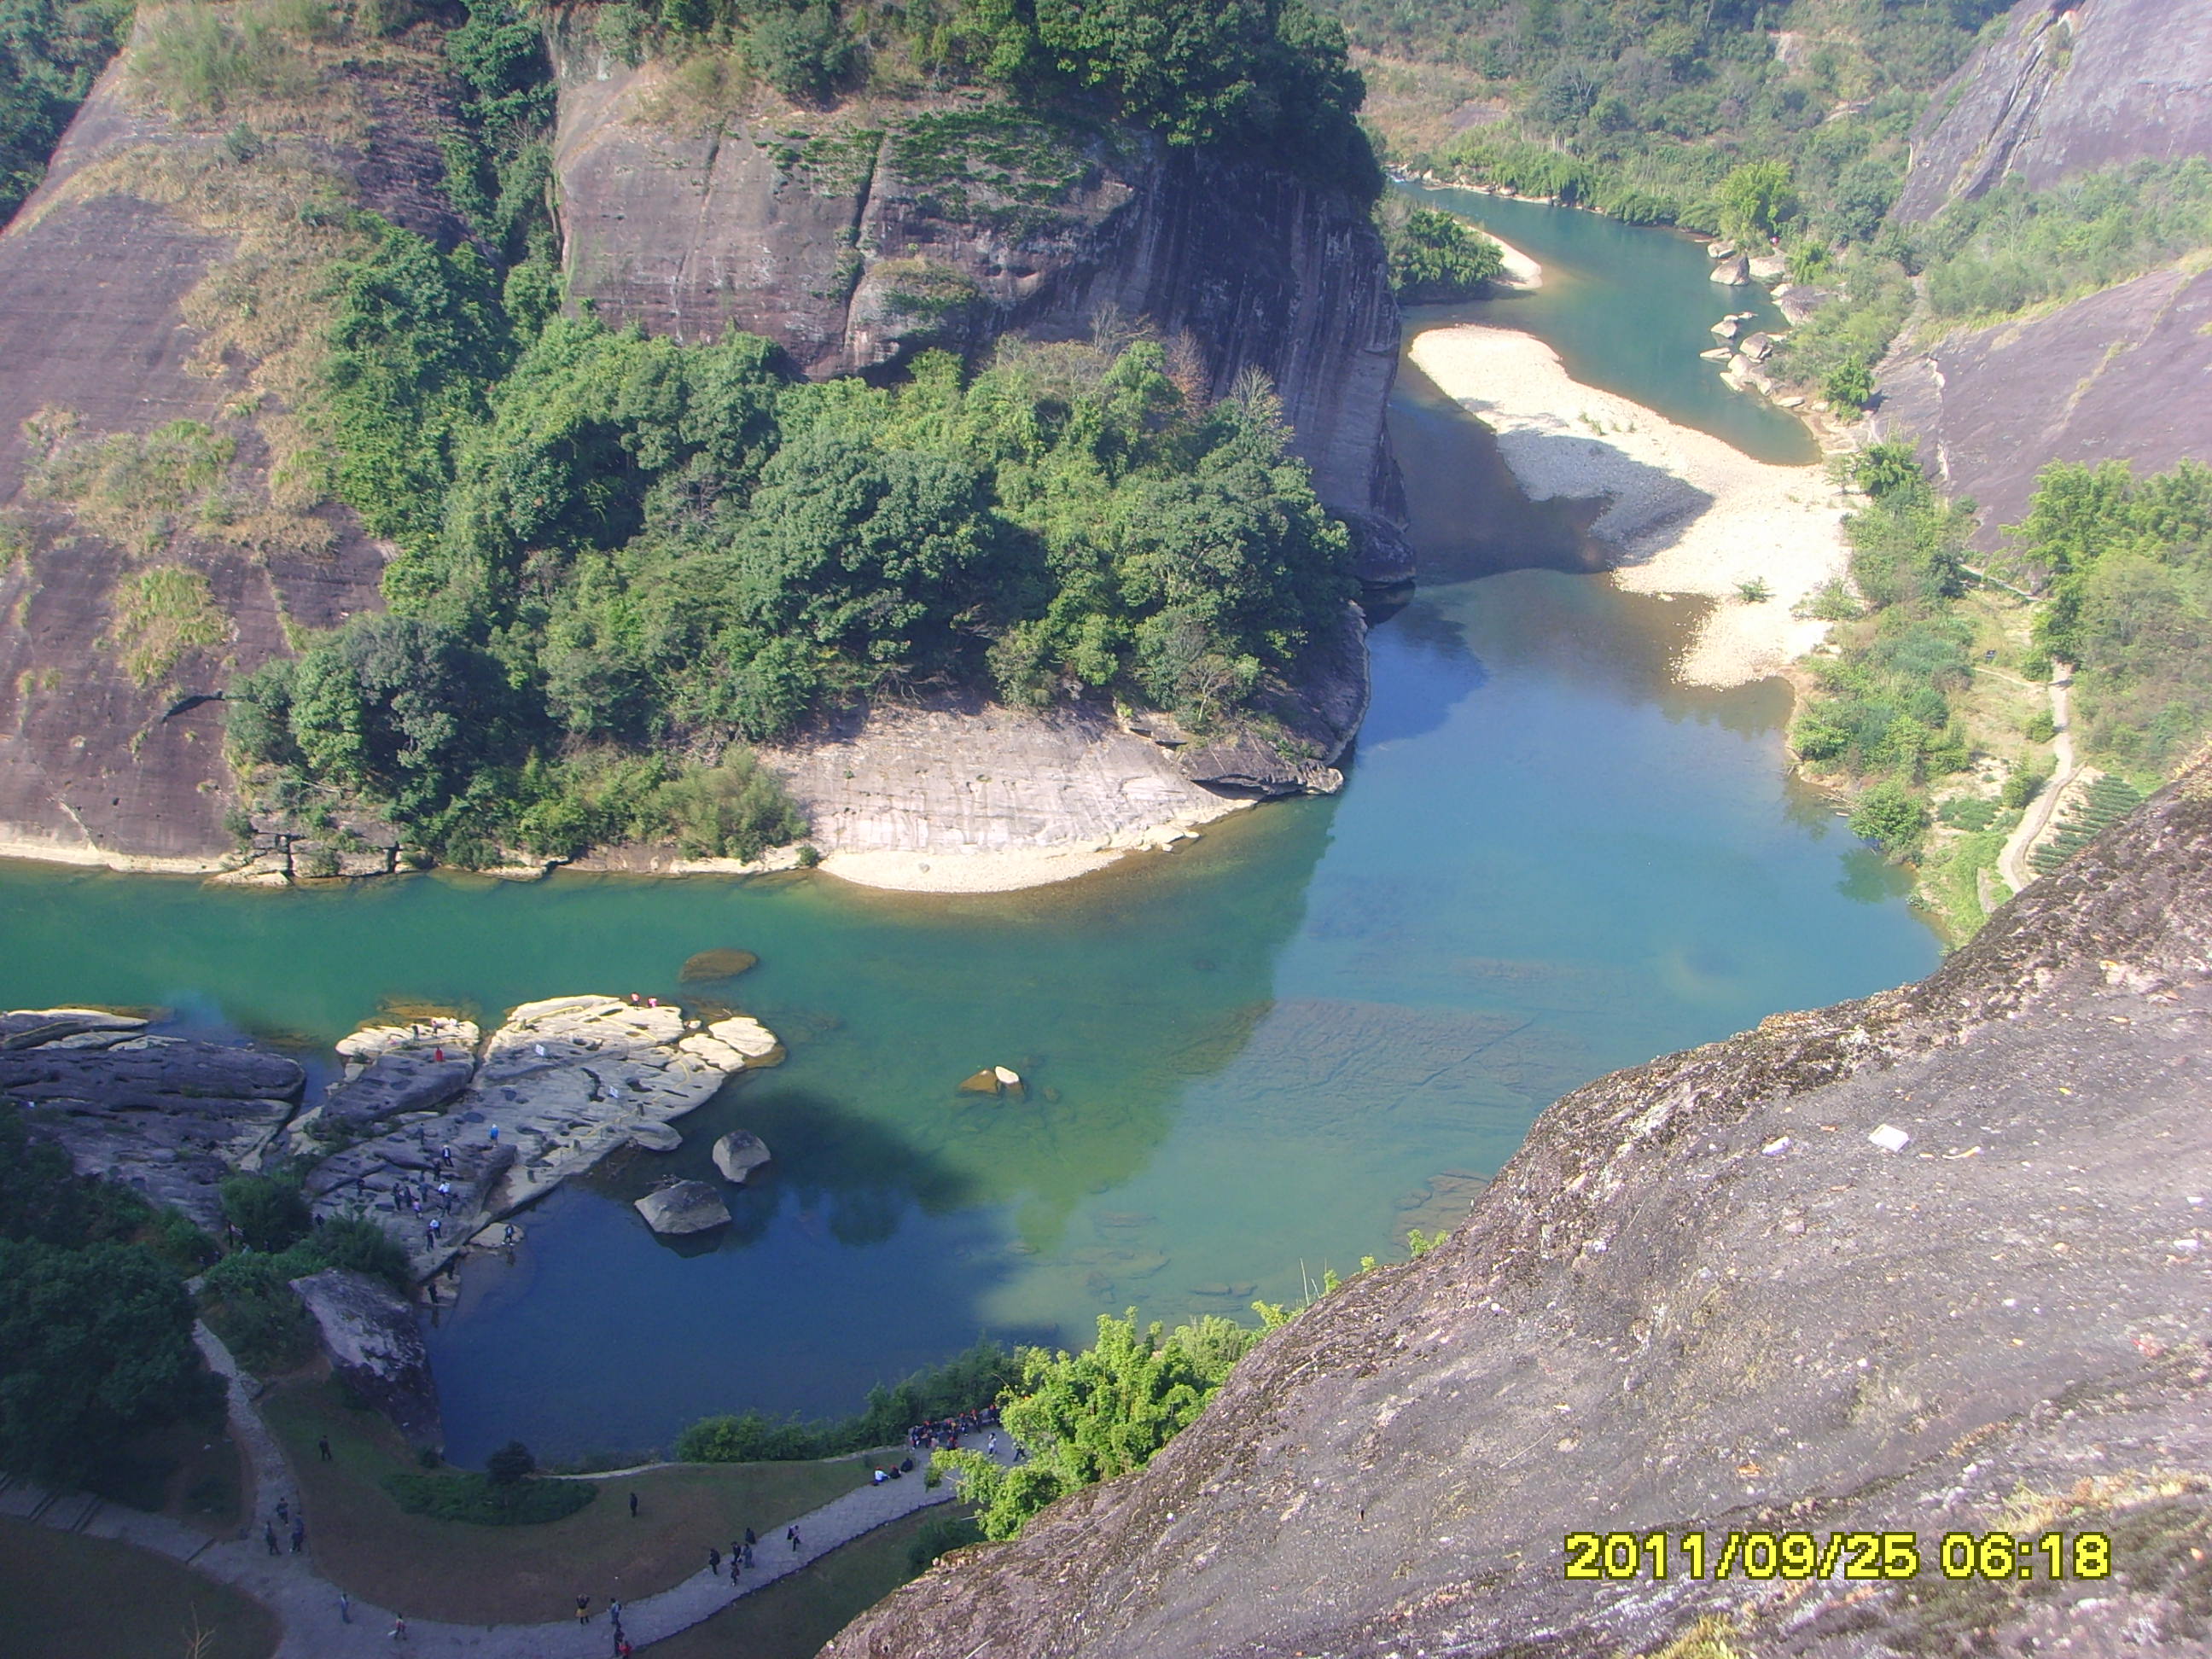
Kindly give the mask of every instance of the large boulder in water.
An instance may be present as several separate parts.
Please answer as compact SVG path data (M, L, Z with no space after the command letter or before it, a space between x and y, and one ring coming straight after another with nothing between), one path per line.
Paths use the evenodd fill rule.
M719 1192L708 1182L684 1179L662 1187L635 1201L635 1206L656 1233L672 1236L688 1235L728 1224L732 1218Z
M712 1155L716 1165L725 1177L735 1184L743 1185L753 1171L773 1160L770 1152L758 1137L748 1132L735 1131L720 1137L714 1146Z
M328 1269L290 1281L314 1322L334 1375L355 1395L385 1413L415 1447L434 1449L442 1447L442 1429L428 1355L410 1304L380 1280L351 1270Z

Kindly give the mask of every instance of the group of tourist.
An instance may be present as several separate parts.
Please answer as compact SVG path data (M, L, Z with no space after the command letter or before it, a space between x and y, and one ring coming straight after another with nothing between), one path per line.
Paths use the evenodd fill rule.
M996 1405L982 1407L950 1417L913 1425L908 1432L908 1444L914 1449L957 1449L963 1436L969 1436L988 1431L992 1432L992 1450L995 1453L1000 1413Z

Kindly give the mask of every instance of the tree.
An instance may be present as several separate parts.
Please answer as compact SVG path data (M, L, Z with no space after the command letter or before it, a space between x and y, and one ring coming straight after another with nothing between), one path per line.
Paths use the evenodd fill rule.
M1823 383L1823 395L1833 409L1844 413L1862 413L1871 402L1876 388L1874 375L1863 360L1850 357L1830 371Z
M1074 1354L1024 1349L1022 1378L1001 1408L1003 1426L1030 1453L1027 1462L1007 1468L981 1452L940 1453L939 1462L958 1470L984 1537L1000 1540L1016 1535L1028 1518L1064 1493L1140 1467L1195 1417L1259 1334L1213 1315L1179 1328L1164 1340L1159 1322L1139 1332L1133 1311L1124 1318L1100 1316L1097 1343Z
M1929 815L1923 803L1896 779L1885 779L1862 793L1849 817L1849 826L1853 835L1874 842L1892 857L1902 857L1916 847L1928 825Z
M307 1235L313 1220L297 1185L271 1176L241 1173L224 1178L219 1188L224 1215L249 1248L268 1255L282 1252Z
M511 1440L486 1457L485 1476L495 1486L513 1486L526 1480L536 1471L535 1455L520 1440Z
M1777 159L1742 163L1731 171L1719 185L1716 198L1723 230L1729 238L1745 245L1773 238L1798 211L1799 204L1788 164Z
M1443 302L1478 295L1504 270L1504 254L1496 241L1454 216L1431 209L1416 209L1403 216L1385 212L1381 216L1393 282L1401 299L1409 304Z
M179 1276L138 1247L102 1243L79 1249L0 1239L0 1467L48 1480L80 1480L131 1437L144 1429L216 1409L222 1397L222 1382L207 1372L191 1339L193 1312Z
M66 1152L51 1140L32 1134L19 1107L12 1102L0 1100L0 1237L70 1247L129 1238L152 1218L146 1203L125 1188L76 1176Z

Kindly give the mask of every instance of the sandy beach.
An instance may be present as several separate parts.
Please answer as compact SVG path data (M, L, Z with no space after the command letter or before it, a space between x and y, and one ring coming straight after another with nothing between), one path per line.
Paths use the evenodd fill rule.
M1474 324L1430 330L1413 339L1408 354L1427 376L1497 432L1502 457L1531 499L1605 499L1592 532L1620 554L1614 580L1629 592L1706 596L1718 601L1676 670L1684 684L1726 688L1777 674L1826 638L1828 624L1792 617L1793 607L1847 568L1847 548L1841 526L1847 505L1820 465L1786 466L1757 462L1717 438L1674 423L1627 399L1573 380L1552 348L1527 334ZM1759 604L1741 601L1740 586L1760 580L1771 596Z
M866 849L833 853L818 866L822 872L860 885L888 890L942 893L988 893L1010 891L1063 881L1099 871L1132 854L1170 851L1200 839L1200 825L1251 807L1248 799L1220 798L1218 811L1182 813L1170 822L1085 844L949 848L939 850Z
M1521 291L1535 290L1543 285L1543 268L1540 263L1486 230L1476 226L1477 230L1499 249L1504 259L1504 270L1496 281L1498 286Z

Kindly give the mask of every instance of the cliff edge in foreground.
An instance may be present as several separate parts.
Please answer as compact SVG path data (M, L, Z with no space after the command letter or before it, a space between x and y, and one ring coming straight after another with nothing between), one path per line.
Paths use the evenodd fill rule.
M2212 1054L2212 765L2170 788L1997 915L1975 941L1921 984L1804 1015L1599 1080L1553 1104L1449 1242L1413 1262L1360 1275L1249 1357L1202 1418L1145 1470L1048 1510L1015 1544L962 1553L861 1618L824 1651L847 1656L1605 1655L1656 1652L1695 1630L1701 1656L2202 1652L2212 1646L2212 1353L2208 1353L2212 1154L2203 1129ZM1720 1546L1728 1532L1916 1531L1922 1570L1908 1581L1687 1579L1567 1582L1563 1534L1697 1530ZM2108 1534L2113 1571L2095 1579L1946 1577L1937 1562L1944 1533ZM1886 1125L1911 1136L1897 1152L1869 1139Z

